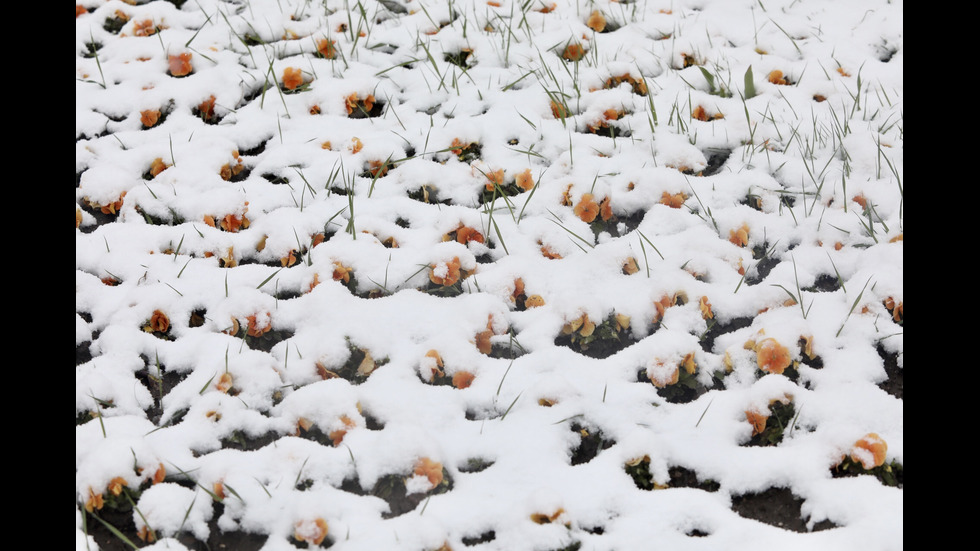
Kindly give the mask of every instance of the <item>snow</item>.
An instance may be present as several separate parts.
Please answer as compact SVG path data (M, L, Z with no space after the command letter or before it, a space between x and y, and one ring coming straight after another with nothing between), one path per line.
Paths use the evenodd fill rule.
M888 377L879 348L904 367L903 327L885 303L903 301L903 2L679 0L646 2L369 0L342 2L200 0L186 3L86 0L76 30L76 346L88 353L76 365L76 549L96 548L83 529L86 502L121 477L158 542L147 549L180 549L179 532L204 540L215 530L261 533L267 550L290 549L322 519L335 549L461 549L465 540L493 530L495 537L473 549L646 549L653 540L666 549L902 549L903 492L868 475L834 478L830 470L867 433L878 433L888 446L886 462L904 463L903 401L879 387ZM797 534L734 513L732 497L774 487L791 488L810 527L829 519L837 528ZM632 345L606 358L592 358L555 343L564 325L583 316L598 324L613 314L629 315ZM753 430L744 413L790 396L798 416L778 446L747 446ZM388 474L404 479L409 494L427 494L415 510L391 519L383 499L340 489L354 479L367 491ZM676 487L645 492L626 473L625 464L647 456L653 481L667 485L672 467L684 467L721 485L718 491ZM690 352L703 393L688 402L671 401L641 374L663 382ZM763 373L751 344L768 337L785 346L800 375ZM500 168L507 183L529 168L537 188L482 204L487 175ZM595 232L572 207L586 194L609 201L619 221ZM339 371L360 350L380 364L366 379L324 378L323 370ZM453 489L438 493L412 469L424 457L443 464ZM427 293L432 276L445 279L455 258L466 275L458 297ZM571 424L614 442L586 463L571 465L582 436ZM477 334L489 330L498 348L516 341L525 353L514 359L480 353ZM467 389L433 383L436 350L449 377L463 370L476 376ZM268 325L280 338L266 351L233 332ZM349 118L350 95L384 104L381 117ZM276 87L287 67L301 68L307 88L285 95ZM168 56L190 52L194 72L180 79L168 75ZM626 112L611 125L630 135L589 134L609 109ZM605 90L607 79L624 74L645 79L651 95L641 97L627 82ZM481 159L463 163L451 150L455 141L481 144ZM517 279L545 305L520 310L514 296ZM219 124L206 124L192 111L213 94ZM345 430L340 444L313 441L301 423L312 422L324 435ZM478 230L486 241L463 244L447 236L462 225ZM156 311L166 313L171 327L163 337L144 328ZM559 57L570 41L585 45L586 59L574 64ZM585 23L595 9L617 30L596 34ZM248 176L227 181L219 173L240 155ZM320 38L336 40L337 60L313 56ZM272 436L257 449L232 449L230 440ZM165 110L164 122L144 129L140 111ZM551 98L564 98L572 112L565 121L553 116ZM102 27L118 11L130 17L117 35ZM394 162L385 177L364 176L370 162ZM718 151L731 152L718 172L700 177ZM136 23L151 19L159 29L152 37L134 36ZM655 303L673 296L687 297L659 318ZM443 58L472 49L465 71ZM711 327L747 320L705 344ZM176 381L161 398L157 365ZM703 122L691 116L699 105L724 117ZM352 270L356 286L334 279L338 265ZM170 166L154 178L143 178L157 157ZM776 262L759 282L760 250ZM732 95L719 96L692 58ZM221 228L226 217L249 221L239 232ZM664 195L684 194L680 209L660 203ZM749 65L757 95L743 100ZM830 291L807 290L824 278L837 282ZM781 70L790 84L769 82L772 70ZM99 212L122 197L117 216ZM809 336L819 365L799 342ZM279 263L293 251L301 253L292 267ZM408 198L425 187L430 203ZM744 226L747 245L729 239ZM101 44L96 57L85 57L90 42ZM622 271L632 257L640 271ZM474 459L492 464L471 472ZM709 300L713 319L698 306ZM167 480L152 481L160 465Z

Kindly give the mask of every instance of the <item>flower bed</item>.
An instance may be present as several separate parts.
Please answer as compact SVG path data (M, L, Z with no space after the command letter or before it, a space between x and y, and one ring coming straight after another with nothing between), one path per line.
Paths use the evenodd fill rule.
M590 549L699 548L765 548L900 549L903 544L903 43L901 2L552 1L362 0L356 3L250 0L86 1L76 6L76 548L181 548L292 549Z

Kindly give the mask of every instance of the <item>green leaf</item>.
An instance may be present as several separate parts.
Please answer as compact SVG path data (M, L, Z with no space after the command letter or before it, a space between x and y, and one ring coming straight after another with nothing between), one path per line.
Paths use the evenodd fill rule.
M750 99L756 95L756 91L754 86L754 82L753 73L751 65L750 65L747 70L744 77L745 99Z

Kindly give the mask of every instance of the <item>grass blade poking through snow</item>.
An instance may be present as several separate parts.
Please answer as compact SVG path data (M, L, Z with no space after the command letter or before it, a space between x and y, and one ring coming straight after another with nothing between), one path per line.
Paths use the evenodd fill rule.
M744 78L744 99L750 99L756 95L756 90L755 90L752 66L750 65L746 71Z
M871 280L871 276L870 275L861 291L853 303L850 309L841 326L834 337L839 337L847 321L854 310L860 302L863 296L863 294Z
M115 536L121 541L134 549L139 549L139 547L135 544L121 532L116 528L110 524L106 521L102 519L97 515L93 513L92 516L101 523Z

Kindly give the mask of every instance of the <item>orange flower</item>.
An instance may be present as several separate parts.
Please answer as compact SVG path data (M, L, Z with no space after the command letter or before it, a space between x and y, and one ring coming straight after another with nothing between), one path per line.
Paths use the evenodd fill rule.
M748 244L749 232L749 228L747 224L744 224L736 230L730 230L729 241L734 244L740 247L744 247Z
M335 378L339 378L339 375L335 372L328 369L319 361L314 364L318 374L322 379L327 380Z
M343 424L344 428L333 431L331 431L328 435L334 446L338 446L342 441L348 430L356 426L355 422L346 415L341 415L340 420Z
M328 532L328 526L325 520L319 517L311 521L306 520L296 523L294 530L294 538L300 542L308 542L318 546L323 542Z
M227 393L232 387L233 383L233 378L231 374L225 371L221 376L216 384L216 389L223 393Z
M84 6L80 4L76 4L76 18L83 14L88 13L88 11Z
M354 110L363 108L364 111L369 112L373 109L375 99L373 95L368 95L365 99L361 100L356 93L353 93L346 98L345 99L345 104L348 115L352 114Z
M223 500L226 496L223 483L221 481L213 482L212 492L220 499L218 500Z
M538 524L548 524L556 521L564 512L564 508L558 508L555 512L550 515L543 513L535 513L530 516L530 519L534 522Z
M529 168L524 171L516 176L515 182L518 187L525 191L529 191L535 186L531 173L531 169Z
M563 58L569 61L579 61L585 57L585 51L582 45L576 43L572 43L567 45L562 54Z
M106 205L99 206L100 211L104 214L116 215L119 210L122 206L126 193L124 190L121 194L118 200L114 202L110 203Z
M704 319L713 319L714 316L712 310L711 305L708 300L706 296L702 296L699 300L699 307L701 314Z
M517 298L525 294L525 286L522 278L516 278L514 284L515 282L515 288L510 297L511 302L516 302Z
M443 468L441 463L432 460L427 457L422 457L416 464L413 471L413 474L426 477L434 488L439 485L443 480Z
M472 382L475 378L475 375L469 372L465 371L459 371L453 375L452 380L452 384L455 388L459 389L463 389L467 388L471 386Z
M476 345L479 351L484 354L489 354L492 350L491 336L492 338L494 332L490 329L478 332L475 339Z
M191 54L186 52L178 55L169 55L169 71L172 76L177 77L182 77L188 75L194 70L191 61Z
M564 324L562 329L562 333L568 335L576 332L583 337L587 337L592 335L596 327L594 322L589 319L587 314L583 313L582 316Z
M557 3L551 3L551 5L542 7L536 11L545 14L550 13L557 7Z
M486 238L476 229L465 226L462 226L456 230L456 241L462 244L466 245L468 242L473 241L480 243L484 243Z
M143 37L152 35L156 33L156 28L152 20L148 19L143 21L134 23L133 36L139 37Z
M773 70L767 75L767 79L770 83L778 85L787 85L788 83L781 70Z
M362 141L358 137L353 137L351 141L350 151L355 154L361 151L363 147Z
M695 373L696 369L695 357L694 352L689 352L682 360L680 366L684 368L689 375L693 375Z
M566 188L562 194L560 203L564 206L572 206L572 202L570 196L571 190L574 184L568 184Z
M674 209L680 208L686 200L687 196L682 192L675 194L670 194L666 191L664 191L661 198L660 203Z
M305 82L300 69L292 67L287 67L284 71L282 79L283 85L287 90L294 90Z
M754 410L745 410L746 419L753 427L752 437L762 433L766 427L768 416L768 412L765 413L761 413Z
M78 228L82 222L83 220L81 209L76 206L76 228Z
M197 106L200 117L205 120L209 120L214 117L214 110L216 99L214 95L212 95L203 101Z
M539 295L535 294L530 296L525 299L525 308L531 308L543 306L545 303L544 299Z
M140 120L144 127L150 128L157 124L162 113L158 110L146 110L141 112L141 116Z
M335 281L341 281L345 284L349 283L351 278L352 273L352 269L338 262L334 262L333 265L334 269L332 277Z
M317 43L317 50L320 55L328 59L332 59L336 57L335 41L324 38L325 39L320 39Z
M385 176L388 172L391 167L386 161L374 160L369 162L368 173L374 178L381 178Z
M121 495L123 487L128 486L127 482L124 478L120 477L114 477L110 482L108 486L108 490L112 495L117 496Z
M458 257L454 257L449 263L439 263L446 266L445 275L439 276L436 272L440 265L431 265L431 271L429 275L431 281L437 285L450 286L456 283L460 277L460 262Z
M626 275L631 275L639 271L639 269L635 258L629 256L623 264L622 268L622 272Z
M160 464L157 470L156 470L152 479L152 484L157 484L164 481L166 474L166 470L164 466Z
M487 180L485 187L486 191L493 191L496 186L503 186L504 178L504 169L498 169L498 170L485 173Z
M754 348L757 354L757 364L760 370L768 373L781 374L791 365L792 361L789 350L774 339L767 338L757 343Z
M239 229L247 228L250 225L248 220L244 215L235 215L229 214L224 217L220 223L221 228L226 231L234 233L239 231Z
M568 118L571 114L569 110L563 105L559 104L554 101L551 101L551 109L554 119L561 119Z
M857 441L852 449L850 456L853 461L860 463L864 469L869 470L882 465L886 462L887 444L877 433L869 433Z
M611 207L611 202L610 197L606 196L601 202L599 208L599 214L600 218L604 221L608 221L613 217L613 213Z
M459 138L454 138L450 146L452 153L457 156L461 155L464 149L468 148L470 144L465 144L458 139Z
M597 10L592 12L587 21L587 26L596 32L601 32L605 29L606 25L606 18Z
M594 199L593 194L589 193L585 193L581 198L578 204L574 208L574 213L582 220L587 223L590 223L594 221L599 212L599 206Z
M143 525L139 530L137 534L140 539L148 543L152 543L156 541L156 536L155 532L146 525Z
M289 250L287 255L281 258L280 261L282 267L290 267L295 264L296 260L296 251L293 249Z
M154 178L170 166L163 162L161 157L160 159L159 157L154 159L151 163L149 170L149 174Z
M847 77L852 76L842 67L838 67L837 70L838 73L845 77Z
M256 338L260 337L267 333L271 330L271 321L265 320L261 326L257 318L259 314L253 314L246 318L248 322L247 331L248 336Z
M89 496L85 503L85 507L86 511L90 513L94 510L100 510L104 507L104 502L102 493L95 494L93 490L90 487L89 492Z
M546 245L542 245L540 248L541 253L545 258L552 259L560 259L563 257L559 254Z
M444 362L437 350L431 349L425 354L425 358L431 358L431 361L426 361L429 363L423 363L423 371L431 371L431 373L427 373L427 380L430 382L437 377L442 377L445 373L441 370L444 366Z
M166 314L160 310L155 310L152 314L147 328L149 328L150 332L157 332L166 333L169 328L169 320Z
M676 301L675 297L664 294L659 301L655 301L654 305L657 311L657 314L653 321L654 323L663 318L665 313L666 309L674 305L675 305Z
M904 318L904 312L903 301L896 302L893 297L887 297L884 303L887 310L892 313L894 322L902 322Z
M630 84L634 92L645 97L647 95L648 91L646 84L642 79L634 79L628 72L622 75L610 77L604 84L604 88L609 89L617 87L624 82L626 82Z
M318 273L314 273L313 277L311 282L307 288L306 292L311 292L314 288L320 284L319 277Z
M651 382L658 388L662 388L677 383L679 379L679 367L676 365L668 365L662 360L656 359L651 367L647 368L647 375Z
M703 106L698 106L693 110L692 114L692 118L701 121L709 121L711 118L706 111Z

